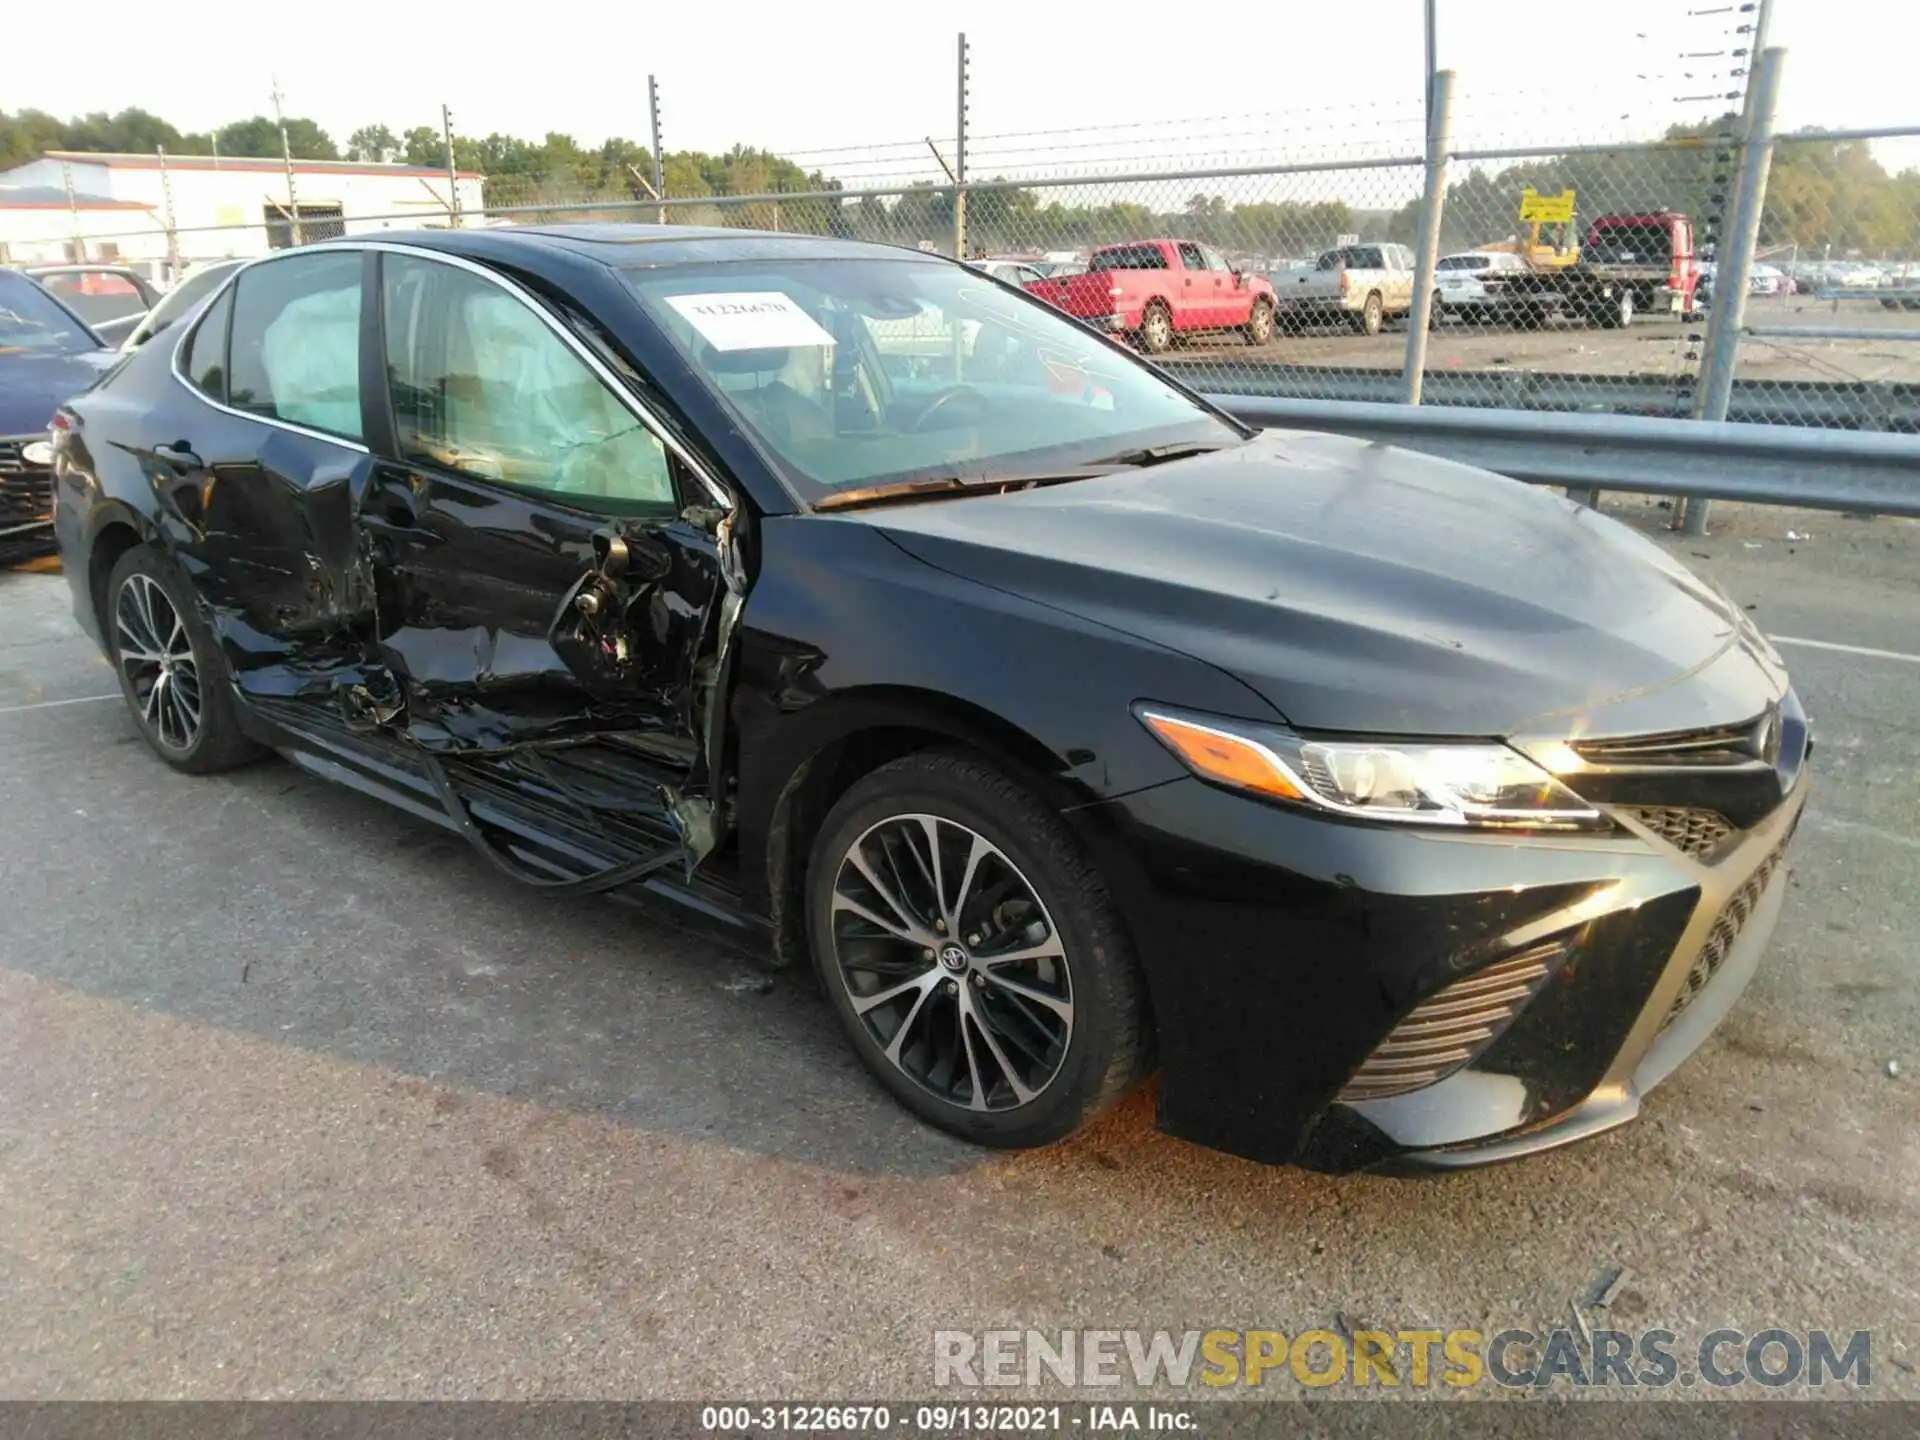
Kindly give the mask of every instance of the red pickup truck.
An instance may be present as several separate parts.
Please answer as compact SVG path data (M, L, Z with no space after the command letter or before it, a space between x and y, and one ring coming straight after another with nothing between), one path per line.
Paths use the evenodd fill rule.
M1026 284L1028 292L1091 324L1132 336L1141 350L1154 355L1170 348L1177 333L1239 329L1253 345L1267 345L1275 334L1274 290L1266 278L1235 270L1212 248L1190 240L1154 239L1106 246L1092 251L1086 273Z

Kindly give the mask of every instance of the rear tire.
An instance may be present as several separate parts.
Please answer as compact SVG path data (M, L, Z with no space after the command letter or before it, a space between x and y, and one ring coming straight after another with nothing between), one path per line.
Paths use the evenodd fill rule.
M1151 1047L1145 993L1133 952L1106 885L1057 814L1004 771L969 753L931 750L897 759L856 782L830 811L813 846L806 882L810 948L824 990L861 1061L899 1102L929 1123L976 1143L1012 1149L1064 1139L1112 1105L1147 1072Z
M266 753L239 729L226 664L212 635L200 617L192 587L167 558L148 544L128 549L108 578L102 623L124 699L145 741L164 762L188 774L211 774L249 762Z
M1381 333L1384 322L1384 303L1382 297L1375 291L1369 294L1361 310L1352 314L1352 325L1358 333L1369 336L1376 336Z
M1140 349L1146 354L1161 354L1170 349L1173 343L1174 331L1170 313L1162 302L1154 301L1148 305L1143 315L1139 332Z

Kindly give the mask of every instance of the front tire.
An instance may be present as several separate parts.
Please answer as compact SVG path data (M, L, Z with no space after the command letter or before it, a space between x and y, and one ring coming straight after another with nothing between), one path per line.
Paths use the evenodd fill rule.
M1274 340L1276 326L1273 308L1264 298L1254 301L1245 333L1249 344L1256 346L1266 346Z
M239 729L223 659L212 636L197 612L191 587L156 549L141 544L124 553L108 578L103 623L121 690L142 736L162 760L185 773L210 774L243 764L264 753Z
M830 812L813 846L806 883L810 947L824 989L861 1061L899 1102L935 1126L977 1143L1011 1149L1052 1143L1073 1133L1116 1102L1146 1071L1150 1045L1144 991L1132 950L1106 886L1057 814L1006 773L970 754L935 750L885 764L852 786Z
M1161 354L1170 349L1173 343L1174 329L1169 311L1158 301L1149 304L1142 318L1139 334L1140 348L1146 354Z

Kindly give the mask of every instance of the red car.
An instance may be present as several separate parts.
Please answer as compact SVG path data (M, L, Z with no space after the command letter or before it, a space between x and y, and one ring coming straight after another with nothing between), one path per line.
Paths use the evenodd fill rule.
M1135 338L1140 349L1154 355L1170 348L1178 334L1239 329L1253 345L1267 345L1276 333L1274 289L1265 278L1236 270L1213 248L1190 240L1154 239L1106 246L1092 252L1086 273L1027 284L1028 291L1091 324Z

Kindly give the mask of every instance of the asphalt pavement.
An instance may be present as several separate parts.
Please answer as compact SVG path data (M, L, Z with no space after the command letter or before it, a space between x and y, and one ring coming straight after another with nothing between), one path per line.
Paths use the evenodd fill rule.
M1520 1164L1436 1179L1331 1178L1246 1163L1157 1135L1146 1091L1083 1137L1041 1153L983 1153L923 1128L867 1080L806 977L778 974L660 916L600 899L548 900L514 888L452 838L274 761L210 780L174 775L144 748L53 574L0 574L0 1397L237 1397L926 1397L936 1331L998 1328L1555 1328L1614 1269L1615 1293L1591 1321L1621 1327L1873 1330L1873 1394L1920 1399L1920 890L1920 524L1721 506L1709 540L1662 539L1748 602L1789 659L1817 728L1816 790L1794 854L1792 891L1771 955L1730 1021L1625 1130ZM1652 529L1660 513L1634 500L1623 508Z

